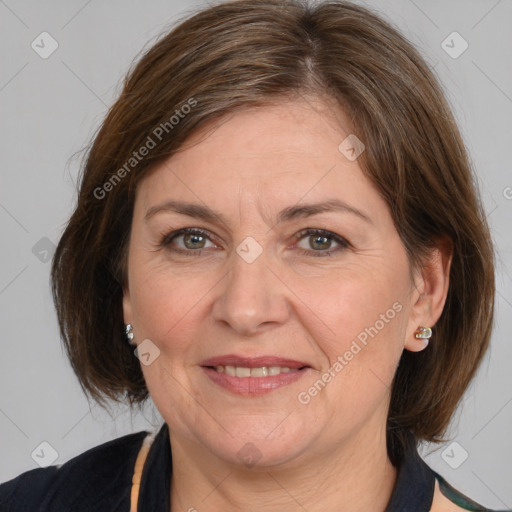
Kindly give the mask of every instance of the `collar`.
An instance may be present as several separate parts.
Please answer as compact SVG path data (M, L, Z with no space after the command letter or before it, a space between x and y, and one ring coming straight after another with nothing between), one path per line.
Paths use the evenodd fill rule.
M385 512L429 512L432 505L435 482L435 476L433 472L421 458L417 452L415 437L409 433L404 449L400 458L395 486ZM170 484L172 468L172 458L168 427L165 422L157 434L148 453L141 478L138 505L138 512L170 512Z

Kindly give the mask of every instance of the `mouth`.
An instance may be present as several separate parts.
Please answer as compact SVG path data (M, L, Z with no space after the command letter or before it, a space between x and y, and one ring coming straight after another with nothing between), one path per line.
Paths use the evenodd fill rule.
M210 366L207 367L219 373L226 373L228 376L244 378L251 377L265 377L283 374L285 373L296 372L305 368L305 366L300 368L294 368L275 366L249 367L226 365L227 366L220 365L214 366L216 367Z
M209 359L200 365L208 377L215 383L225 389L239 395L259 395L273 391L297 381L312 368L306 363L294 360L269 356L251 358L230 355Z

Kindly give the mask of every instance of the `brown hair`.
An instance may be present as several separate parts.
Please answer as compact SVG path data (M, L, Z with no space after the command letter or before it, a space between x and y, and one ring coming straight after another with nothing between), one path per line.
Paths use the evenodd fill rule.
M60 240L52 265L52 289L64 344L83 389L103 404L106 398L141 403L149 396L139 364L124 337L122 295L126 280L126 258L136 186L153 166L175 153L192 133L209 121L251 106L265 105L306 93L333 99L352 119L354 132L366 147L359 164L388 204L398 232L406 248L412 266L419 265L442 237L450 237L454 247L447 300L429 349L418 353L404 352L394 380L389 415L389 433L411 430L419 439L434 441L442 436L490 341L494 302L494 273L492 244L464 144L438 83L417 50L387 22L365 8L347 2L329 1L314 5L292 0L243 0L223 3L201 11L182 22L147 51L127 75L121 95L109 111L90 148L83 169L77 205Z

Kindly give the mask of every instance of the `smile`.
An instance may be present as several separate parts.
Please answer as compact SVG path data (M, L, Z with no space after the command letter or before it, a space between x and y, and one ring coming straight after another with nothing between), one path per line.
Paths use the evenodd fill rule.
M215 366L202 366L201 368L211 382L224 389L237 395L253 397L276 391L297 381L313 370L309 367L294 368L275 366L252 367L247 367L227 365L219 365Z
M214 368L218 373L224 373L230 376L235 377L247 378L248 377L258 377L258 378L278 375L281 374L299 371L299 369L286 367L274 366L265 366L252 368L227 365L225 366L219 365Z

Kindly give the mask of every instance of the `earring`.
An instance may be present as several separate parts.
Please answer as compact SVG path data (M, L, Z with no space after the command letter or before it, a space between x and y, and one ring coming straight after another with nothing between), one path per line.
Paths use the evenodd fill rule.
M133 344L132 341L134 337L133 328L132 324L126 324L125 327L125 335L127 340L129 344Z
M425 340L427 344L432 335L432 329L428 327L423 327L419 326L415 334L415 338Z

